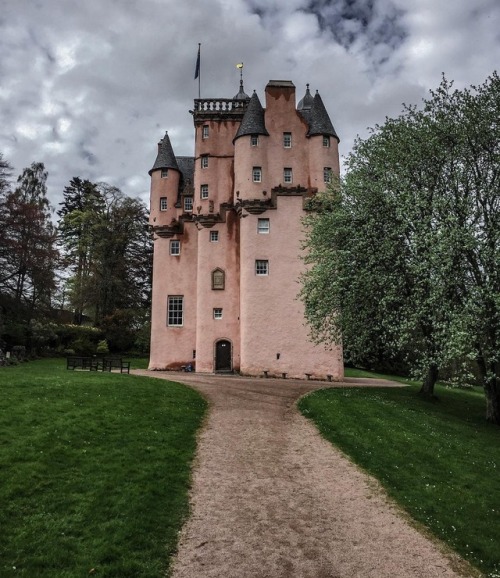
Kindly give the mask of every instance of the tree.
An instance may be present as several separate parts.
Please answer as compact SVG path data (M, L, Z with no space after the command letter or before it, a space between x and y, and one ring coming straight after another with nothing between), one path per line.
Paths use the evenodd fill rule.
M483 381L487 404L487 419L500 425L500 169L500 77L495 73L481 85L460 91L441 86L433 95L433 101L439 104L434 108L445 111L449 136L452 140L452 148L449 152L447 179L448 203L446 207L446 232L458 274L451 278L453 290L460 303L451 342L458 354L465 355L477 362Z
M347 173L343 183L315 204L318 211L308 218L307 260L311 267L305 275L302 294L313 338L324 341L342 338L347 351L354 361L379 357L404 355L412 368L423 380L422 393L431 395L441 367L459 355L466 355L477 360L484 373L488 420L500 423L498 407L500 331L499 238L499 149L500 85L496 73L481 88L455 92L445 78L421 110L406 106L399 118L386 120L384 125L375 127L369 139L357 141L347 163Z
M74 177L64 192L65 198L59 213L62 218L59 227L60 242L65 247L68 266L73 273L69 280L69 298L75 309L75 320L80 323L84 311L93 318L95 324L105 330L110 347L123 347L125 343L134 344L135 333L143 322L145 309L149 309L152 261L152 241L150 237L146 207L139 200L128 198L118 189L105 183L94 184Z
M0 200L2 197L10 187L10 178L12 174L12 167L3 157L3 155L0 151Z
M93 261L96 242L95 229L105 206L97 186L89 181L74 177L64 191L61 207L57 212L60 218L58 229L59 242L65 250L66 262L73 274L70 285L74 312L74 322L80 326L83 318L83 311L88 304L87 299L87 290L91 283Z
M3 243L4 251L2 255L3 269L0 275L0 290L12 296L16 302L28 305L32 315L37 306L50 307L51 294L55 287L54 275L58 254L55 248L55 231L51 221L49 201L46 196L46 183L47 175L43 163L33 163L30 168L25 168L17 180L18 184L15 190L6 194L3 201L0 227L3 231Z
M10 190L10 178L12 174L12 167L3 157L3 153L0 153L0 291L1 289L2 280L8 268L8 260L9 254L7 246L7 240L6 236L7 232L6 228L7 206L6 208L7 195Z

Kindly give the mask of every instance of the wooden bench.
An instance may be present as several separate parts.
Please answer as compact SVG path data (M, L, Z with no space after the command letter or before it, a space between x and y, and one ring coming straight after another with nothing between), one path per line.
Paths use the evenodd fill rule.
M121 373L125 373L130 374L130 361L125 361L121 358L103 358L102 363L102 371L106 371L110 372L114 369L119 369Z
M67 357L67 368L72 370L79 369L87 370L91 369L92 362L93 358L92 357L78 356Z
M120 370L120 373L130 373L130 361L125 361L121 358L95 357L72 356L67 358L67 369L73 370L78 369L93 371L106 371L110 372L114 369Z

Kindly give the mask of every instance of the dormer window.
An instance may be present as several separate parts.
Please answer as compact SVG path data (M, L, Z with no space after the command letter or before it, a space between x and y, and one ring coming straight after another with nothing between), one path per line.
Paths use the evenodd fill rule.
M208 125L204 125L202 129L202 137L203 139L207 139L209 136L209 127Z
M259 143L259 139L258 135L251 135L251 146L253 147L257 147Z
M161 170L161 178L168 178L168 168L164 168L162 169Z

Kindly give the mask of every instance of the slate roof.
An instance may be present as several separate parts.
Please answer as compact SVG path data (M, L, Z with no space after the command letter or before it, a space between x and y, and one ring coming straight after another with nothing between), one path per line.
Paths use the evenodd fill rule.
M329 135L334 137L338 140L340 140L337 135L321 98L318 92L315 93L310 111L301 111L309 126L309 130L306 136L323 135Z
M176 157L177 162L181 173L181 177L179 187L179 193L188 191L192 192L193 188L194 180L194 171L195 161L194 157Z
M234 136L233 143L238 138L245 135L263 135L270 136L265 126L264 115L264 110L255 91L254 91L235 137Z
M304 96L299 102L297 106L297 110L304 112L304 111L309 110L311 109L314 99L310 92L309 88L309 84L307 84L306 92Z
M149 172L150 176L154 170L161 169L174 169L180 171L179 167L176 160L169 137L168 136L168 132L166 132L164 137L159 143L158 149L158 153L154 164Z
M244 80L240 80L240 85L239 92L232 98L235 100L248 100L251 98L244 92L243 81Z

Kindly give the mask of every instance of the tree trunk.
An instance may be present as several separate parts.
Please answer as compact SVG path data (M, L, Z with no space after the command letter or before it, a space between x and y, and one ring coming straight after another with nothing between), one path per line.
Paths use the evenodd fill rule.
M488 374L484 381L484 387L486 402L486 420L496 425L500 425L500 380L494 372Z
M500 425L500 375L499 377L500 364L496 363L487 364L485 359L481 354L477 359L478 366L484 389L486 402L486 420L495 424Z
M427 373L423 382L421 389L419 393L426 396L432 397L434 394L434 386L437 381L439 373L439 368L435 364L431 364L428 368Z

